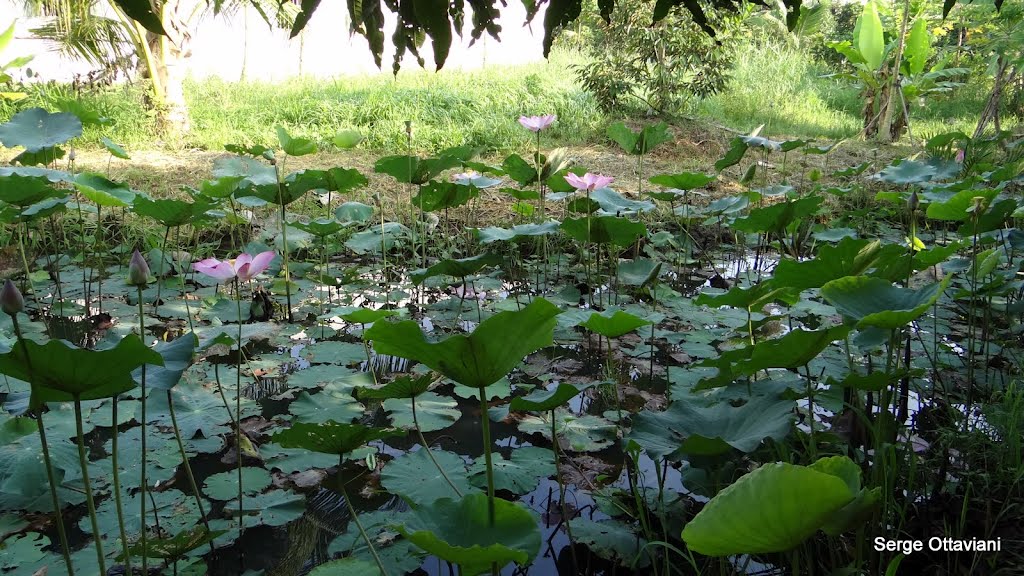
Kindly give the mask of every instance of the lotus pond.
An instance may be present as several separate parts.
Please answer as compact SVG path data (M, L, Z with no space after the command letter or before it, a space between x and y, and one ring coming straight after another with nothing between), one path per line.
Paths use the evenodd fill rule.
M1024 234L1016 229L1024 147L1008 135L978 140L956 133L933 137L913 159L831 166L832 144L738 136L725 156L704 172L645 173L644 157L671 137L665 124L608 127L608 136L637 161L632 174L600 175L570 161L572 150L544 148L544 131L554 117L523 118L523 127L536 133L536 149L495 160L468 148L381 157L374 168L401 183L406 194L392 211L360 171L339 166L288 172L289 158L316 153L319 144L281 131L274 147L229 145L208 179L167 199L74 167L73 146L83 119L31 108L0 127L0 144L20 152L11 166L0 167L0 211L9 248L0 322L0 572L15 574L594 574L993 573L1020 568L1021 429L1024 399L1018 387ZM878 550L874 539L927 539L935 535L975 545L959 552ZM151 232L141 244L124 233L128 222L143 222ZM112 162L130 162L130 153L106 140ZM342 132L332 144L353 147L359 135ZM1001 551L978 550L976 542L999 541Z

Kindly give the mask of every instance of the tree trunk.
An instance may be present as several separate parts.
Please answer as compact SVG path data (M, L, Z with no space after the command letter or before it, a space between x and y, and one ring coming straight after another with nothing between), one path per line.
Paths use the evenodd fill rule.
M161 21L168 36L161 36L147 32L146 39L152 58L150 75L154 82L155 106L161 130L169 134L182 134L190 131L190 119L183 84L186 73L186 63L191 54L190 45L191 35L186 20L180 17L178 10L181 5L179 0L169 0L160 5Z
M902 116L902 95L894 96L902 90L900 83L900 68L904 50L910 10L910 0L904 0L903 15L900 34L894 59L890 67L892 75L883 93L883 97L880 103L880 120L877 135L881 142L894 142L892 119L897 100L900 107L900 116Z
M1007 74L1010 69L1010 62L1003 54L997 57L996 72L993 82L993 86L988 99L984 107L973 135L973 138L978 138L983 134L989 122L993 122L996 130L999 131L999 113L1001 97L1006 81Z

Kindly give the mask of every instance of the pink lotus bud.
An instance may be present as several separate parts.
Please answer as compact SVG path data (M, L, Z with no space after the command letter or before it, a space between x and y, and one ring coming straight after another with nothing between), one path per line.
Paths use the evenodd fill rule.
M149 281L150 270L148 264L136 248L132 255L128 269L128 284L135 286L144 286L148 285Z
M22 311L24 307L24 298L19 290L12 281L7 279L0 293L0 309L7 314L13 316Z

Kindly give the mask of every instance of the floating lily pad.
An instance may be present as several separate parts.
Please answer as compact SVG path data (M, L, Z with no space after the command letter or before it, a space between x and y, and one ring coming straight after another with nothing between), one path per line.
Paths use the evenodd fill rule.
M457 491L463 495L476 491L475 487L469 482L467 466L461 457L451 452L432 450L429 455L424 448L402 455L387 464L381 473L381 485L390 492L398 495L414 505L419 506L430 504L441 498L459 498ZM444 469L445 475L440 474L437 465Z
M492 452L492 463L495 488L499 490L506 490L518 495L534 491L542 478L555 476L554 454L550 449L528 446L515 448L511 453L511 457L507 459L497 452ZM486 470L484 457L480 455L469 469L470 481L479 488L486 489Z
M643 568L650 565L650 553L644 552L642 558L637 558L646 542L644 538L638 537L636 528L614 519L597 522L583 517L579 517L569 520L573 536L577 542L585 545L598 556L626 567ZM632 563L637 559L636 565Z
M494 525L488 522L488 500L486 494L468 494L459 500L445 498L415 510L412 518L403 526L397 527L405 537L429 553L460 566L464 575L471 576L488 571L492 562L500 568L511 562L526 566L540 550L541 534L535 518L526 508L518 504L499 499L494 502Z
M415 400L415 407L420 430L426 432L442 430L452 425L461 417L461 413L455 400L443 397L432 392L427 392L418 396ZM386 399L383 403L384 409L389 412L392 423L396 427L409 429L413 428L412 407L412 400L403 398Z
M560 445L563 449L578 452L594 452L602 450L612 445L615 441L618 429L614 423L600 416L590 415L577 416L571 413L559 410L556 414L556 432L559 436ZM550 413L540 416L528 416L519 421L519 429L523 432L529 434L540 434L549 439L551 434Z
M237 497L238 493L239 476L237 469L225 472L217 473L207 477L202 488L203 493L211 499L226 501ZM261 492L271 484L271 478L269 472L261 468L251 467L242 467L241 472L241 482L245 494L255 494Z
M273 434L270 440L286 448L300 448L328 454L342 455L355 450L372 441L402 435L401 430L373 428L357 424L344 424L328 421L319 424L309 423L294 423L287 429Z

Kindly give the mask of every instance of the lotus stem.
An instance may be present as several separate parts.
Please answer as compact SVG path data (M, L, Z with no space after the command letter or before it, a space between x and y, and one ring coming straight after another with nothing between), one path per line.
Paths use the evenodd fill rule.
M241 439L242 435L240 405L241 393L241 373L243 361L242 338L241 297L239 284L236 277L235 281L236 297L236 303L238 314L238 338L237 343L239 354L238 365L236 371L236 415L235 419L237 472L238 489L239 539L242 535L244 527L243 486L242 475L242 462ZM287 254L287 245L285 241L285 254ZM291 312L289 299L289 317ZM283 204L282 206L282 218L283 216ZM288 281L286 271L286 283ZM287 255L284 260L287 262Z
M434 457L418 423L416 408L415 396L411 397L412 409L412 415L415 428L422 446L430 460L431 460L441 475L459 498L463 496L462 492L458 489L442 467Z
M195 498L202 522L208 532L212 532L202 501L201 494L197 486L180 433L176 417L171 390L166 391L167 400L173 429L188 481ZM211 553L215 553L212 541L209 543Z
M37 413L38 429L45 466L51 499L63 555L66 568L69 576L74 576L74 573L66 531L64 525L62 511L59 500L52 463L48 447L43 418L43 409L41 406ZM22 336L16 313L11 315L12 323L17 339L21 346L29 375L30 385L34 386L31 362L26 344Z
M383 576L388 576L388 573L372 542L358 518L358 514L352 505L348 495L343 481L339 482L342 495L353 521L362 537L367 544L369 550L382 575ZM341 454L341 460L344 461L344 454ZM339 467L339 476L340 474L340 465Z
M22 228L18 227L19 234L18 239L20 252L25 274L25 280L22 287L23 291L27 291L26 288L30 288L38 306L39 302L37 294L35 292L30 275L30 270L24 245L24 238L25 234ZM25 227L27 228L28 224L26 222Z
M142 460L141 465L140 494L140 537L142 572L144 576L148 574L147 535L146 514L147 476L147 453L146 428L147 424L146 405L146 363L141 368L141 455ZM140 338L145 342L145 332L144 311L141 283L137 288L139 315Z
M574 568L574 573L577 573L579 564L573 543L573 538L567 506L565 500L565 486L560 467L560 449L557 438L556 429L555 409L550 410L551 424L551 435L553 447L552 448L555 460L556 478L559 488L559 499L560 508L568 539Z
M491 448L488 408L486 397L485 386L479 386L478 388L481 405L481 415L483 442L486 471L488 506L488 526L492 528L496 525L495 502L495 489ZM496 563L492 563L491 570L493 576L497 576L498 572L498 567Z
M97 268L98 274L97 278L98 286L97 301L98 309L98 313L103 313L102 302L102 294L103 260L103 252L100 245L102 238L102 206L97 203L97 226L95 235L97 247Z
M102 541L88 471L88 463L84 443L83 421L80 395L75 395L74 400L74 406L78 452L86 495L86 501L89 514L98 563L101 574L106 574L105 557L102 545Z
M131 558L124 521L118 460L119 456L118 441L118 396L114 395L112 405L112 424L113 432L111 440L112 442L112 452L111 456L113 473L113 489L118 523L119 533L121 540L125 571L127 574L131 574Z

